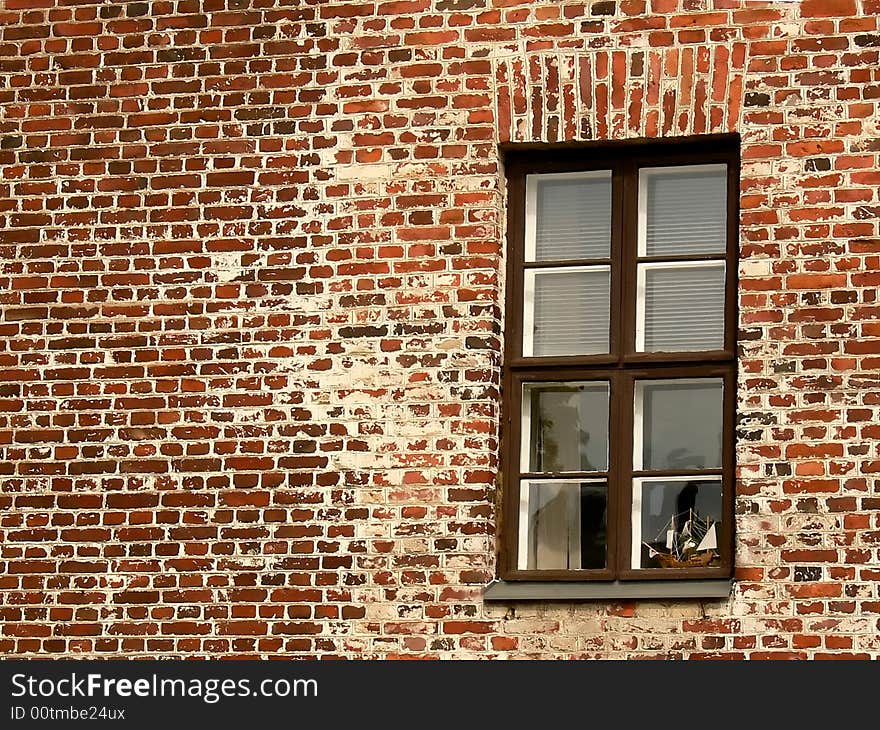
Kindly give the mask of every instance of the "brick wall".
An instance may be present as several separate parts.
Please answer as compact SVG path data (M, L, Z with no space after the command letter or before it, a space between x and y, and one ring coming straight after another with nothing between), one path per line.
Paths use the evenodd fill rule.
M267 655L375 657L878 657L880 653L880 301L880 121L880 0L396 0L159 0L110 3L64 0L0 1L0 250L0 283L0 652L9 656ZM494 577L505 208L498 142L637 138L737 131L743 140L736 586L729 601L483 604L481 586Z

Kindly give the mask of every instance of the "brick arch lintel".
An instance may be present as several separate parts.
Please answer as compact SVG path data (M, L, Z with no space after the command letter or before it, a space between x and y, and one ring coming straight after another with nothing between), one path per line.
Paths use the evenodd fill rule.
M556 50L495 58L496 111L499 142L552 142L680 136L732 132L740 128L747 58L747 43L735 42L730 45L611 49L570 52Z

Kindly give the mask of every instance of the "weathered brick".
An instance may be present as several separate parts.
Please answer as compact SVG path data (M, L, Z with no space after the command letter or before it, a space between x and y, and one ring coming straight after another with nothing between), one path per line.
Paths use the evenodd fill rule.
M877 658L878 501L880 370L880 174L876 136L878 0L809 0L771 7L642 0L391 0L293 4L277 32L269 10L200 7L199 3L78 3L70 13L49 0L5 0L1 151L2 181L0 349L0 651L6 656L258 656L783 659ZM481 588L496 576L500 413L506 208L503 167L497 145L636 139L732 132L741 134L738 418L736 587L728 601L485 604Z

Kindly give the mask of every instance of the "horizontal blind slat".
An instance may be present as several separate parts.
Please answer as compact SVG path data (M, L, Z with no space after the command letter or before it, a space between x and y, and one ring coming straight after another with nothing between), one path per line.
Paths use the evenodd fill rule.
M646 214L646 255L651 256L661 256L713 253L723 253L726 247L727 207L727 185L725 170L652 171L648 169L641 172L647 176L647 200L643 202Z
M725 267L721 264L711 266L691 267L686 266L654 269L648 269L645 273L645 351L694 351L722 349L724 344L724 289Z
M573 176L569 179L555 177L549 180L536 175L537 194L536 198L537 216L535 236L535 260L561 260L571 258L603 258L610 255L611 207L611 178L586 179Z
M532 341L534 356L607 353L609 346L610 295L610 276L608 271L575 270L556 272L539 272L535 274L535 286Z

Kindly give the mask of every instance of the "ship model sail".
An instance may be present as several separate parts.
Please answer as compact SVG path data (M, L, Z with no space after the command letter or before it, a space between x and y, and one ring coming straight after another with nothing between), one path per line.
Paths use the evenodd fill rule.
M664 528L657 535L653 544L643 543L648 549L649 557L657 559L664 568L706 567L718 556L718 546L716 522L710 518L702 518L691 508L685 512L674 515ZM656 546L665 544L665 551Z

